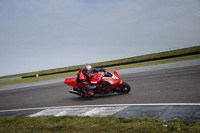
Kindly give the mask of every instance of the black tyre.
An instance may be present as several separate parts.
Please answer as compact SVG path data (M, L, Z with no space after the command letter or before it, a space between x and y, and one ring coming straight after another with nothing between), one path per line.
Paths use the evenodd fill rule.
M128 83L127 85L127 83L123 81L121 85L119 86L121 89L122 90L117 92L123 94L128 94L130 92L131 88L129 85Z

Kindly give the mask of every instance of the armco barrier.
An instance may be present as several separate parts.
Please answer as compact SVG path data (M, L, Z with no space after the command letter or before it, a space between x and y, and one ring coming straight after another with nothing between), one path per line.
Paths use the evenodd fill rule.
M21 79L23 77L12 77L14 78L10 78L0 79L0 82L2 82L14 80Z
M186 53L182 54L174 55L159 57L147 59L140 60L127 62L121 63L117 63L108 65L104 65L96 66L94 67L100 68L107 67L111 67L115 66L124 65L136 63L140 63L145 62L158 60L165 59L173 58L177 57L181 57L185 56L194 55L200 54L200 51L197 51L195 52ZM77 71L80 69L74 69L72 70L62 71L50 73L43 74L33 75L21 77L24 78L28 78L42 76L51 75L56 74L65 73Z

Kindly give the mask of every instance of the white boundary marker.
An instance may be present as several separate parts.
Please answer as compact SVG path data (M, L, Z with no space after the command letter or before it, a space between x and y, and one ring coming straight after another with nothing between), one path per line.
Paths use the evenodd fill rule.
M6 110L1 110L0 113L4 112L17 111L21 111L34 110L38 110L42 109L40 110L51 109L55 109L70 108L80 108L95 107L117 107L121 106L119 107L126 106L126 107L133 106L200 106L200 103L148 103L150 104L145 103L143 104L113 104L97 105L85 105L69 106L63 106L51 107L47 107L31 108L20 109Z

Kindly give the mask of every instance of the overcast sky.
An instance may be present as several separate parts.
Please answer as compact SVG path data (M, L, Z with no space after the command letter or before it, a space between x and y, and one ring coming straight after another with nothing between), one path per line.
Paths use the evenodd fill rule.
M200 45L200 0L0 0L0 76L48 69L70 66L87 63L99 62L127 57L135 56L186 47Z

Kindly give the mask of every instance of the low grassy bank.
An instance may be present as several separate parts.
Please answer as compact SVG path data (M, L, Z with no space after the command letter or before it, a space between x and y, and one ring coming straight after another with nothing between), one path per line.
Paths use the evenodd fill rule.
M118 70L132 68L146 66L161 64L174 62L181 61L189 60L194 59L200 59L200 54L196 55L193 55L189 56L179 57L167 59L158 60L154 61L143 62L141 63L137 63L125 65L116 66L112 67L106 67L106 69L113 70ZM64 73L51 75L38 77L29 78L13 80L10 81L0 82L0 86L3 86L12 85L25 83L34 82L47 80L59 78L63 78L72 76L76 76L77 72L70 72L68 73Z
M130 62L145 60L147 60L159 58L170 56L175 56L183 54L187 54L191 53L200 52L200 46L194 46L196 47L192 47L180 49L168 51L157 53L150 54L127 58L115 60L102 62L94 63L91 65L96 66L103 66L115 64ZM78 65L76 66L72 66L60 68L46 70L33 72L27 73L18 74L5 76L1 76L0 79L6 78L19 77L29 76L33 75L42 74L54 73L58 72L67 71L71 70L78 69L82 68L82 65Z
M195 133L200 132L200 122L196 122L179 120L172 120L168 121L164 120L160 120L145 118L135 118L131 119L121 118L111 116L103 117L89 117L67 116L59 117L49 116L45 116L41 117L36 117L32 118L28 117L0 117L0 132L6 132L4 133L11 132L75 132L73 133L82 132L88 132L86 133L93 132L149 132L153 133L160 132L174 132Z
M104 68L112 70L117 70L131 68L144 66L160 64L168 63L173 62L188 60L194 59L198 59L200 58L200 54L192 55L191 55L188 53L199 53L200 51L200 46L196 46L196 47L185 48L181 49L152 54L139 56L128 58L110 61L95 63L91 64L95 67L96 66L108 66L108 65L124 63L131 62L138 62L136 63L128 64L109 67L102 67ZM65 73L62 73L50 75L35 77L20 79L13 80L9 81L0 82L0 86L12 85L17 84L25 83L34 82L52 79L68 77L69 76L75 76L77 72L69 72ZM3 79L15 77L21 77L35 75L40 75L44 74L61 72L65 71L69 71L82 68L82 65L77 65L79 66L73 66L61 68L47 70L20 74L4 76L0 77L0 79ZM182 55L183 54L189 54L189 55L185 56L170 58L165 59L161 59L159 58L170 56ZM157 59L155 60L150 60L152 59ZM147 60L149 61L144 61ZM139 62L142 61L144 62Z

